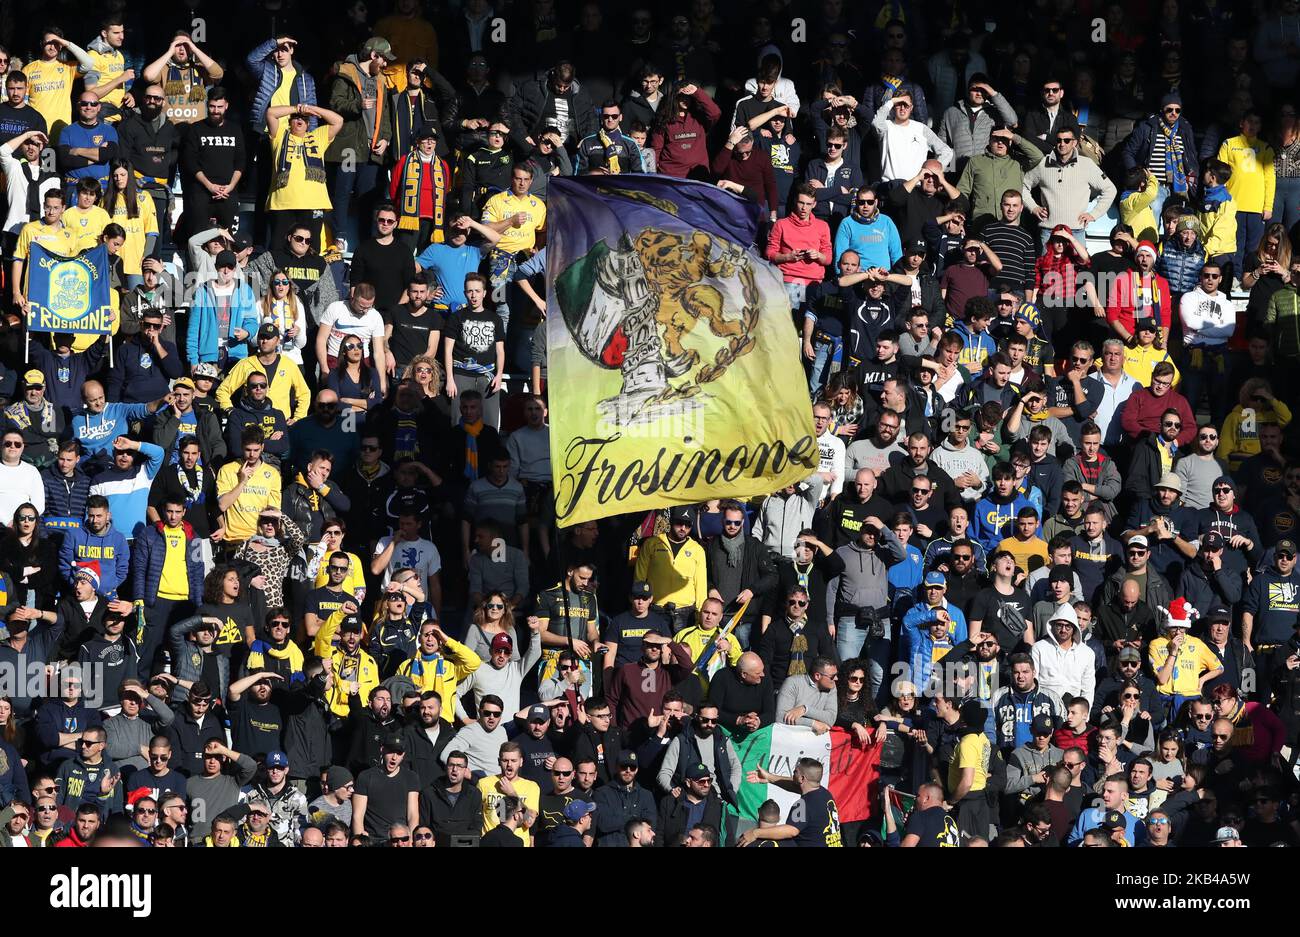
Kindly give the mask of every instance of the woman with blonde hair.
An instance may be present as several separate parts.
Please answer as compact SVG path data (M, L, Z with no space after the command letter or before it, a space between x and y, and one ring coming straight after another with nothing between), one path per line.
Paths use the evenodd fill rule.
M414 356L408 365L404 377L415 382L419 386L421 393L421 403L427 412L440 414L449 418L451 413L450 402L443 394L443 388L445 384L445 372L441 364L432 356L425 354Z
M258 316L261 323L273 323L278 327L281 337L281 353L299 365L303 364L302 349L306 343L306 316L304 307L297 295L297 288L284 269L277 269L271 274L266 292L258 303Z

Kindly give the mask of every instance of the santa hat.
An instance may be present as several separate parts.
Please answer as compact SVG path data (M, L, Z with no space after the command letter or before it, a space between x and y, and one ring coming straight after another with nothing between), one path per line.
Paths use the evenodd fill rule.
M1159 256L1155 246L1151 241L1143 240L1139 244L1135 254L1140 254L1144 252L1151 253L1149 254L1153 257Z
M1165 623L1167 627L1189 629L1200 614L1198 610L1184 598L1180 597L1171 603L1168 611L1169 617Z

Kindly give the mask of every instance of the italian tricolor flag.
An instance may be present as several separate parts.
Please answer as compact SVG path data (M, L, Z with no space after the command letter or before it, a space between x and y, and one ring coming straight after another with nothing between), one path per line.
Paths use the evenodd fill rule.
M740 816L755 820L759 806L769 798L781 805L783 816L798 799L798 795L776 785L763 783L748 783L743 777L759 766L774 774L791 777L800 758L814 758L824 765L823 783L835 799L841 822L854 822L870 817L876 798L880 745L858 745L850 732L837 728L818 736L810 727L775 724L763 728L734 743L742 765L742 782L738 794Z

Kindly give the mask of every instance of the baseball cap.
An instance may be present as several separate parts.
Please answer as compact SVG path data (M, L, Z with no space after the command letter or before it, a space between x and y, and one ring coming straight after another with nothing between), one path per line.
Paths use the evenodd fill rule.
M1052 734L1054 730L1054 724L1051 716L1046 714L1039 714L1033 718L1031 726L1031 731L1034 736L1043 736Z
M639 767L639 760L635 751L621 751L616 764L619 768L626 767Z
M1216 531L1212 531L1202 537L1200 545L1203 550L1211 551L1222 550L1225 545L1222 535Z
M265 766L269 768L276 767L288 768L289 764L289 759L285 752L276 750L268 753L265 760Z
M909 242L906 247L905 254L912 255L919 254L923 255L927 253L927 246L924 240L918 239Z
M339 766L333 766L327 771L326 778L328 786L331 791L337 790L355 780L351 771L345 767Z
M435 129L431 126L426 124L419 129L415 134L414 138L416 142L426 139L437 139L438 135Z
M499 633L492 638L490 648L492 651L503 650L509 651L513 649L513 639L508 635L503 633Z
M1297 548L1295 542L1289 539L1284 539L1277 542L1274 548L1275 555L1285 553L1293 557L1297 554Z
M683 506L670 508L669 517L669 525L681 523L694 523L694 515L690 508Z
M597 808L596 804L580 800L572 800L563 808L563 815L566 821L571 822L576 822L589 815L595 812Z
M196 389L194 382L190 377L182 377L175 380L172 385L173 390L179 387L186 387L192 390Z
M1143 318L1135 321L1134 329L1135 333L1139 331L1145 331L1158 332L1158 327L1154 319L1150 318Z
M707 766L701 763L697 762L689 765L683 772L683 777L688 780L697 780L710 779L712 775Z
M37 369L31 369L24 374L23 379L25 383L28 387L45 386L45 381L43 373Z
M945 575L941 571L934 570L925 574L924 581L924 586L939 586L946 589L947 584Z
M403 739L398 736L391 736L382 741L381 746L381 751L397 753L405 753L405 745Z
M269 338L279 338L281 333L277 325L273 322L263 322L259 328L258 335L258 339Z
M1116 659L1121 662L1128 662L1128 661L1140 663L1142 659L1139 650L1133 647L1124 647L1119 652Z
M638 580L633 583L630 590L630 598L651 598L653 593L650 584L645 581Z
M237 266L237 259L235 253L229 250L222 250L216 257L214 266L218 269L225 267L234 268Z
M549 721L551 717L551 712L549 707L539 704L535 704L529 708L527 715L527 722L540 722Z
M1211 607L1205 618L1205 622L1218 621L1231 621L1231 610L1226 606L1221 604L1217 604Z
M1126 825L1123 814L1115 810L1111 810L1104 813L1099 824L1101 828L1109 830L1124 829Z
M241 253L249 249L252 245L251 241L246 237L236 236L231 243L232 249L235 253Z
M380 37L373 37L365 41L362 47L362 53L368 56L370 53L377 53L383 57L387 62L394 62L397 58L393 51L390 43L386 38Z
M1183 481L1175 472L1165 472L1160 477L1154 487L1157 488L1164 488L1176 491L1180 493L1184 492Z
M1216 844L1220 844L1233 841L1241 841L1240 833L1234 828L1230 826L1225 826L1218 829L1214 841Z
M344 616L339 626L339 634L353 632L360 633L364 631L364 626L359 616L355 615Z
M220 378L220 371L214 363L208 362L201 362L193 365L191 371L192 375L195 379L202 378L208 378L214 380Z
M1147 537L1139 534L1134 536L1127 541L1126 547L1135 547L1149 548L1149 543Z

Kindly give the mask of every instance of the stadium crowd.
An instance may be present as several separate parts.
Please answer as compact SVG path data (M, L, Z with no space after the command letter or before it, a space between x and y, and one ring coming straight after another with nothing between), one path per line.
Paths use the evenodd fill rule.
M631 3L509 0L108 4L100 16L55 0L0 23L0 166L5 178L0 468L0 846L82 847L109 833L151 846L1259 846L1300 844L1300 571L1300 446L1293 421L1300 356L1300 17L1297 1L979 4L938 0ZM805 481L768 495L556 527L547 420L547 182L555 176L643 173L714 183L762 213L757 251L781 273L804 369L784 376L791 396L810 395L819 462ZM880 758L870 818L842 824L819 761L799 760L789 778L741 765L744 739L775 724L844 733ZM112 335L28 331L32 245L66 256L103 244L110 258ZM738 817L739 791L754 783L786 786L799 801Z

